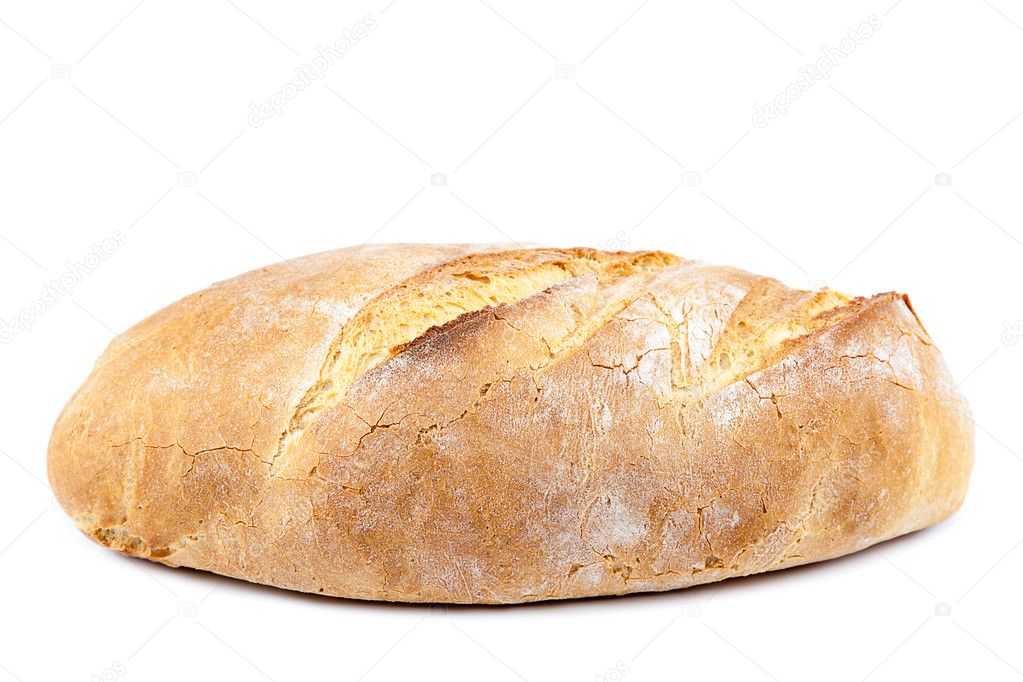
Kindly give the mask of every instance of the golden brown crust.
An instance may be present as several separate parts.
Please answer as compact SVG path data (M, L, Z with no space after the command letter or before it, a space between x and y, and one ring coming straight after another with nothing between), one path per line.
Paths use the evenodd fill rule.
M114 341L57 421L49 448L49 476L57 497L84 532L109 547L174 566L189 566L287 588L356 598L474 603L503 603L671 589L834 557L942 521L962 503L972 462L972 420L937 351L903 295L883 294L866 299L792 290L771 279L662 254L463 246L394 245L323 253L254 271L192 295L147 319Z

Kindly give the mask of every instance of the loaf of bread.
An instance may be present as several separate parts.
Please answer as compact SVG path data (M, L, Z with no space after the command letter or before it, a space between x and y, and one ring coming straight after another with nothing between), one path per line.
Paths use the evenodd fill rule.
M962 504L972 463L973 423L938 351L904 295L888 293L865 298L790 289L773 279L660 253L463 245L390 245L331 251L269 266L211 286L158 312L113 340L54 425L47 468L56 497L86 535L126 554L305 592L364 599L418 602L507 603L672 589L836 557L944 520Z

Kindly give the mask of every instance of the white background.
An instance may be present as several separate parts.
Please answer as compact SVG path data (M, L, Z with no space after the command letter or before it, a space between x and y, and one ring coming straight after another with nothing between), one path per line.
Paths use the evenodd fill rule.
M31 329L8 332L0 349L0 500L0 680L401 679L422 675L471 680L820 679L1012 679L1023 674L1021 613L1023 444L1018 386L1023 362L1023 201L1023 80L1023 7L1009 0L818 3L718 2L435 2L273 3L262 0L0 3L0 319L22 318ZM940 526L829 563L665 594L505 608L437 608L372 604L305 596L121 557L84 539L54 503L45 478L45 449L54 417L113 335L188 292L275 260L370 241L503 241L661 249L772 275L798 287L827 285L854 294L906 290L972 404L977 426L977 460L968 498L960 514ZM250 112L359 21L376 27L258 128L249 125ZM873 14L880 26L763 128L751 116ZM87 272L73 266L119 231L125 243ZM63 277L70 262L78 276L57 299L39 302L47 282Z

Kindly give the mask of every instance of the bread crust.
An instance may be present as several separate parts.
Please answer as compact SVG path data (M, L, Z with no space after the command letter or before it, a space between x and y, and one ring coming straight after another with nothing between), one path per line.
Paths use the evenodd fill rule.
M973 421L938 352L904 295L889 293L863 298L788 289L775 280L656 252L627 253L476 246L391 245L322 253L253 271L194 294L162 310L114 340L56 422L48 451L49 480L60 503L90 538L126 554L296 590L352 598L418 602L507 603L673 589L835 557L944 520L963 502L973 458Z

